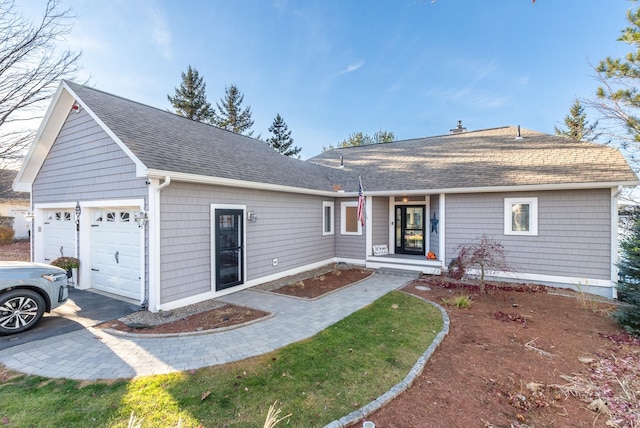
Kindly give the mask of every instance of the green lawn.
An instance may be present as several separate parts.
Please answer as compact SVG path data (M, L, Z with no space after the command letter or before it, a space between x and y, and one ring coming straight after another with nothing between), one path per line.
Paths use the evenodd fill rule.
M131 413L135 414L141 427L262 427L269 407L276 399L283 415L291 413L289 425L283 422L278 426L307 427L320 427L351 412L372 400L402 380L442 327L442 316L438 309L419 299L404 293L395 291L307 340L293 344L266 355L230 364L186 372L146 377L128 381L90 383L67 380L54 380L33 376L5 377L0 385L0 416L3 427L127 427Z

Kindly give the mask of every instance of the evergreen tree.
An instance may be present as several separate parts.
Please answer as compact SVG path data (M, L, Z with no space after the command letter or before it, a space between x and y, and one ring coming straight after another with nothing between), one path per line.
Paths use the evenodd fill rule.
M181 73L182 82L179 88L175 88L175 96L166 95L169 101L175 109L175 113L189 119L202 122L210 120L212 116L212 111L211 104L207 101L205 92L206 85L196 69L189 65L186 73Z
M253 125L252 115L250 106L243 109L242 106L244 96L233 83L231 86L225 88L225 97L220 100L220 103L216 103L217 109L213 111L212 123L216 126L237 133L241 134L249 130ZM252 136L253 131L250 131L245 134Z
M291 133L280 114L277 115L268 131L274 135L266 140L266 141L270 146L283 155L291 157L296 156L302 149L299 147L293 147L293 138L291 137Z
M371 136L362 132L354 132L346 139L338 143L337 146L331 145L327 146L323 146L322 151L326 151L338 148L343 148L382 143L390 142L395 140L395 135L392 131L380 130L375 132L373 136Z
M632 8L627 13L627 20L631 25L622 31L622 35L618 40L631 46L633 50L624 57L615 59L608 57L600 62L596 69L597 75L602 85L596 90L597 100L592 103L604 117L616 124L621 125L626 132L626 135L617 135L618 138L640 144L640 90L639 86L640 80L640 10Z
M589 124L584 109L584 107L577 98L572 106L571 106L569 114L565 117L564 122L568 129L564 130L555 127L555 131L556 135L566 137L578 141L594 141L601 135L595 131L598 125L598 120L592 124Z
M631 226L621 244L621 256L618 265L619 269L618 296L620 300L627 304L619 306L613 316L622 327L631 334L640 335L640 209L635 209L632 213Z

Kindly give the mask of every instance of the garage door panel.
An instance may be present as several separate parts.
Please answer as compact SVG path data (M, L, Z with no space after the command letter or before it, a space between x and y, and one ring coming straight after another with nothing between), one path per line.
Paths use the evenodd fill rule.
M76 235L75 224L72 210L54 209L45 211L45 220L43 224L43 257L45 263L49 263L58 257L67 256L76 256Z
M95 211L92 226L92 279L93 287L104 291L136 299L141 297L140 283L141 275L141 236L142 231L134 221L134 211L120 208L115 208Z

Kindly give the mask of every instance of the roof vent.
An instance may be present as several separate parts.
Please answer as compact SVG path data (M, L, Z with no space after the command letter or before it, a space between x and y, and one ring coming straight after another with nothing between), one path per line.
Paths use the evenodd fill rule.
M343 168L344 166L344 159L342 155L340 157L340 168Z
M450 134L458 134L466 131L467 130L466 128L462 126L461 120L458 120L458 122L456 128L450 129Z
M518 140L524 139L523 138L521 134L521 129L519 124L517 127L517 134L515 139Z

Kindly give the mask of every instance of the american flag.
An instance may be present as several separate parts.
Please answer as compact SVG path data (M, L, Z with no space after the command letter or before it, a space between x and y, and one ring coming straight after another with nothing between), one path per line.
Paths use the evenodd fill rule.
M358 200L358 204L357 217L363 228L365 225L365 217L366 219L365 210L365 200L363 188L361 179L359 178Z

